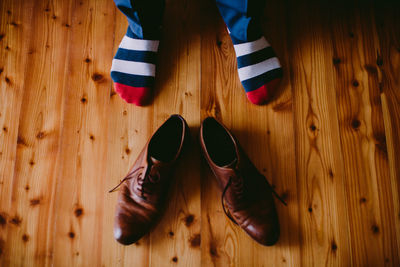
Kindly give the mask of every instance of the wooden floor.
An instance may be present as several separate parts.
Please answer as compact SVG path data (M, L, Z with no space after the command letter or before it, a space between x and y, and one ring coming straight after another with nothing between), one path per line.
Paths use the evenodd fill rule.
M381 1L317 1L269 0L262 29L281 59L286 74L278 97L267 106L255 106L248 102L238 79L233 47L213 0L172 0L167 3L154 101L149 107L138 107L126 104L115 94L109 74L112 58L126 30L127 21L110 0L35 0L1 0L0 9L0 266L332 266L400 266L400 4ZM125 247L113 240L112 225L117 193L106 193L123 177L154 130L172 113L183 114L192 130L192 151L179 165L169 207L162 221L154 231L134 245ZM197 139L200 121L208 116L215 116L231 129L256 165L288 203L288 207L276 202L281 224L281 239L274 247L261 247L224 216L216 183L200 153Z

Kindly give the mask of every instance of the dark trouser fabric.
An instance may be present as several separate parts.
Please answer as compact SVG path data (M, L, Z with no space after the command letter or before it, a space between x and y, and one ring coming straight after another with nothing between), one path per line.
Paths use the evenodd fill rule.
M240 42L249 41L254 40L261 37L261 33L259 19L263 11L265 4L265 0L216 0L217 6L223 19L229 30L234 42L235 42L234 38Z
M123 14L127 17L129 24L130 29L136 38L152 40L159 39L161 27L165 6L165 0L114 0L115 4Z
M216 0L219 11L229 30L231 36L239 41L246 41L253 40L260 37L261 33L259 26L259 19L265 5L265 0ZM126 16L128 20L130 29L138 39L158 39L160 34L160 30L162 22L165 5L165 0L114 0L116 5Z

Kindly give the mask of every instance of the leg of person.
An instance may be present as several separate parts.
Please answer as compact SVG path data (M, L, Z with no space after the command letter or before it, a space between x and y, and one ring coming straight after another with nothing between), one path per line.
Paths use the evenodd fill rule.
M269 101L277 89L282 77L282 69L280 63L273 50L262 34L260 24L260 20L265 4L265 0L216 0L217 5L221 15L227 26L233 44L237 59L239 78L245 90L247 96L250 101L255 104L260 105Z
M155 79L156 67L156 63L162 20L165 4L165 0L114 0L115 4L123 14L127 17L129 24L126 35L123 37L112 63L111 72L111 77L114 82L115 91L127 102L141 106L147 104L151 98Z

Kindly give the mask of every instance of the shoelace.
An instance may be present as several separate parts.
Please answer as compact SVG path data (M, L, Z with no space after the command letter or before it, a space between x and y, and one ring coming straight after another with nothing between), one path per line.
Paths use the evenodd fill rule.
M153 184L159 181L159 175L157 171L156 176L150 174L150 172L146 172L145 176L143 177L140 175L143 173L139 173L137 177L138 179L138 183L140 187L136 188L141 192L141 197L146 200L145 194L149 194L152 192L146 191L146 189L149 184ZM134 178L135 176L134 174L138 171L144 168L145 167L138 167L130 173L123 179L121 180L119 184L109 191L109 193L113 192L118 188L122 185L121 184L127 180Z
M119 184L110 190L109 189L109 193L112 193L113 192L120 187L120 186L124 181L134 178L134 174L139 170L145 168L143 167L139 167L137 168L130 173L124 178L119 182Z
M238 224L234 219L230 213L226 208L224 204L224 198L226 193L228 189L231 185L235 186L238 193L238 198L242 198L243 196L243 184L242 179L238 180L238 182L234 181L233 177L231 175L225 187L221 196L221 201L224 213L233 223ZM271 187L267 181L266 182L267 184L270 189L275 197L286 206L287 206L287 204L277 193L272 186ZM233 171L235 171L236 177L241 175L240 171L236 169Z

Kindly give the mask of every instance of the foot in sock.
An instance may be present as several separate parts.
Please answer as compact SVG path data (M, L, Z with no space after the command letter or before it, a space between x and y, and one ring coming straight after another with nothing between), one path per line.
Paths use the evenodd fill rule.
M114 82L115 91L119 94L119 96L127 102L142 106L146 104L150 101L154 84L156 68L156 59L159 42L158 40L146 40L138 38L128 27L127 34L123 37L112 63L111 72L111 77Z
M242 41L237 39L231 35L232 42L233 42L238 64L238 71L239 77L248 98L253 104L259 105L264 104L269 101L276 91L280 83L282 76L282 69L279 61L275 53L272 48L263 36L259 35L259 37L246 41Z

